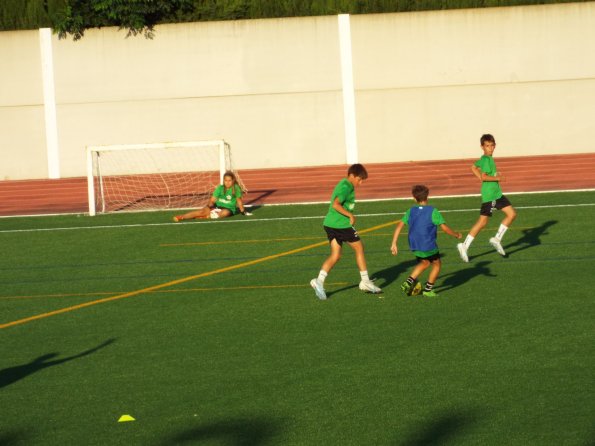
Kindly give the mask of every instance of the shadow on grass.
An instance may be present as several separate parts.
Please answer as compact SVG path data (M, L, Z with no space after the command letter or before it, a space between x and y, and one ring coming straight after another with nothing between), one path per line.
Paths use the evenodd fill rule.
M492 261L482 261L475 263L471 263L472 267L459 270L443 275L438 280L442 280L442 284L435 287L436 291L447 291L462 285L471 280L479 276L492 277L497 277L497 275L493 274L488 266Z
M453 413L445 414L433 420L424 423L417 428L408 438L397 440L392 444L406 446L425 446L440 445L449 443L456 444L456 437L460 437L469 426L474 423L477 417L467 413L459 412Z
M55 352L40 356L29 363L7 368L0 370L0 388L6 387L40 370L67 362L76 359L80 358L93 353L115 341L115 339L110 339L93 348L72 356L60 359L52 360L51 359L56 357L60 354Z
M383 289L393 283L401 274L406 273L417 263L415 260L409 260L371 274L371 279L374 280L376 285ZM327 297L330 297L338 293L351 289L358 288L359 284L355 283L332 291L327 291ZM406 277L402 279L405 280Z
M281 432L281 423L269 419L245 418L236 419L221 421L192 428L166 438L159 444L165 446L176 444L201 444L215 440L218 444L230 446L244 446L273 444L272 440L274 436Z
M5 446L17 446L29 444L26 440L27 440L27 436L24 431L20 431L12 430L14 431L4 432L0 433L0 445Z
M383 281L377 283L382 289L389 286L399 278L399 276L403 275L401 282L406 280L409 273L418 262L414 259L401 262L383 270L378 271L371 275L376 279L380 279Z
M541 237L548 234L548 229L559 222L556 220L549 220L536 227L522 230L522 235L520 238L513 242L503 246L506 252L506 257L508 257L519 252L542 244ZM492 250L470 257L470 260L495 252Z

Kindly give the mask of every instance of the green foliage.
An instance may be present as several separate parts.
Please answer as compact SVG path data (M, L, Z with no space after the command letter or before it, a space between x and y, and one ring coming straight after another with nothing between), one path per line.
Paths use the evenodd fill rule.
M127 36L141 34L148 38L152 38L155 25L160 22L175 21L174 19L179 12L183 12L191 6L189 0L84 0L67 0L66 6L56 20L55 28L61 39L71 34L74 40L82 39L85 29L106 26L117 26L128 30Z
M342 13L356 14L400 12L464 8L472 8L570 2L575 0L374 0L175 0L1 0L0 5L0 30L31 29L42 27L53 27L61 38L71 35L75 41L82 38L86 29L107 26L117 26L128 31L127 36L141 34L148 38L153 38L155 24L164 23L285 17L331 15Z

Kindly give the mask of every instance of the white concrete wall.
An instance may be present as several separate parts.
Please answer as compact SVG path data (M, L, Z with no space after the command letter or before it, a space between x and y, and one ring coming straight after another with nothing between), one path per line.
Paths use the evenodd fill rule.
M88 31L82 41L52 39L60 169L62 178L85 175L85 146L221 138L231 143L235 165L241 169L339 164L346 163L341 67L337 16L198 23L158 26L154 41L138 37L125 38L125 32L110 28ZM595 109L595 2L555 5L351 16L351 36L359 161L366 163L411 160L477 157L480 134L490 132L496 136L500 156L588 152L595 151L590 135ZM0 130L0 179L48 178L39 39L37 31L0 32Z
M479 138L482 133L494 133L500 156L593 152L595 147L588 136L595 120L595 2L541 6L493 8L360 16L352 17L353 48L357 96L358 130L361 161L373 162L474 157L479 153Z

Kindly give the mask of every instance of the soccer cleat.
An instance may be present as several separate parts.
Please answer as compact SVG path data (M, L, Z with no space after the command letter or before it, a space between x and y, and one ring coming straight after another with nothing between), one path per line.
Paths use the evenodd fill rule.
M506 254L500 242L497 238L493 237L489 239L490 246L491 245L493 246L500 255L505 256Z
M173 219L173 221L177 223L181 221L182 220L182 216L174 216Z
M310 284L315 291L317 297L321 300L326 300L327 298L326 293L322 284L316 279L311 279Z
M422 291L422 286L420 282L417 282L416 284L411 291L411 296L415 296L419 295Z
M430 290L428 291L424 290L422 294L426 297L438 297L438 293L434 292L436 291Z
M467 248L464 243L460 243L456 245L459 252L460 256L463 261L464 262L468 263L469 261L468 255L467 252Z
M401 284L401 290L408 296L410 296L412 292L413 285L407 281L406 281Z
M361 280L359 284L359 289L363 291L371 293L376 294L382 293L382 290L378 287L370 280Z

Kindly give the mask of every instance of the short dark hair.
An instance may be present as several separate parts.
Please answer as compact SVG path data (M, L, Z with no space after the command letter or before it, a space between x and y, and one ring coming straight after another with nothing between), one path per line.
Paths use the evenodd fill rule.
M494 136L490 134L483 134L480 139L481 146L482 145L486 142L491 142L495 144L496 143L495 140Z
M351 175L361 178L363 180L367 179L368 175L367 171L363 165L361 164L354 164L349 167L347 174L348 176Z
M418 203L420 202L427 201L429 193L429 189L427 186L423 185L415 185L412 189L412 194L415 199Z

